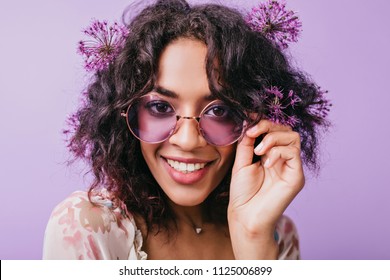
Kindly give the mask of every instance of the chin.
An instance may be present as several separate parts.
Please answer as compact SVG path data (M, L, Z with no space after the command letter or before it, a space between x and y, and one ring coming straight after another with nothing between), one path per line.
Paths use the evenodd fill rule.
M176 206L177 205L185 207L192 207L197 206L203 203L207 198L211 192L212 191L205 193L199 192L199 190L195 191L191 190L179 190L181 191L176 190L178 191L172 193L166 192L167 197L168 196L169 200L173 202Z

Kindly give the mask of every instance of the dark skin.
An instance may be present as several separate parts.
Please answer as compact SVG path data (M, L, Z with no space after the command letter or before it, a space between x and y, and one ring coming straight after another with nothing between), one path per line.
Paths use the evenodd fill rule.
M179 232L175 233L172 233L170 240L167 232L161 232L156 235L150 232L148 238L145 238L145 230L142 230L144 238L144 244L143 249L148 255L148 259L169 260L176 259L180 260L193 259L227 259L234 259L234 256L227 226L223 226L204 223L201 234L197 234L191 225L183 223L178 225Z
M266 120L262 120L247 131L240 142L224 147L210 146L199 133L196 120L182 122L176 132L165 142L158 144L140 143L143 155L153 175L171 202L170 206L176 217L177 232L174 225L169 226L174 230L170 235L165 231L158 231L154 229L148 234L144 222L140 219L136 219L137 225L143 234L144 240L143 250L148 254L148 259L277 259L278 249L274 236L274 231L279 218L304 185L304 178L300 150L300 135L287 126L278 125ZM162 56L157 80L162 85L178 94L174 100L184 116L195 116L199 113L196 109L203 108L203 101L209 90L204 64L207 47L201 42L188 39L180 39L168 45ZM228 225L223 226L210 223L203 203L227 172L232 172L228 210ZM181 173L168 165L164 158L178 158L174 161L183 161L187 159L210 162L209 166L204 176L189 184L182 178L192 178L186 173ZM202 234L196 234L193 226L203 227ZM256 146L255 141L259 136L263 136L261 143ZM253 162L254 155L261 156L261 160Z

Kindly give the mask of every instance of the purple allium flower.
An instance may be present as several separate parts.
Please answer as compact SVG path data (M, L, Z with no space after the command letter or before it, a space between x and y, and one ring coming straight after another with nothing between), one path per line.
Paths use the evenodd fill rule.
M64 139L67 144L68 149L78 157L86 157L92 150L92 146L86 143L83 147L73 144L74 139L73 138L80 129L80 111L68 115L66 119L65 128L62 132L63 132L65 139ZM81 96L79 100L80 108L85 108L88 104L88 95L87 97L88 92L84 91Z
M274 122L279 124L288 125L292 127L299 123L299 119L295 115L286 113L287 111L292 112L292 110L297 103L301 102L301 99L295 95L294 91L290 90L288 94L284 95L282 91L277 87L273 86L273 87L265 89L265 94L263 97L264 101L263 101L266 107L266 118Z
M66 121L65 127L67 127L63 130L63 134L68 138L72 137L76 132L80 124L79 120L79 116L77 112L76 112L67 116ZM85 108L87 105L88 101L88 93L87 91L83 91L79 99L80 108Z
M127 36L128 36L128 30L126 27L115 22L112 26L108 25L107 21L103 21L93 20L90 26L84 30L83 29L84 34L91 38L80 41L78 47L78 52L84 57L85 65L85 69L88 71L102 70L107 68L110 63L114 60L123 47Z
M66 121L66 127L63 131L63 134L68 137L69 137L74 134L76 130L79 125L79 122L76 114L71 114L67 116Z
M318 91L319 93L317 97L314 101L309 107L308 110L310 114L315 116L316 117L321 120L326 118L327 117L329 112L332 105L331 102L324 96L329 92L326 90L324 90L319 87L318 86Z
M302 24L298 17L296 16L294 11L288 10L285 9L285 1L268 0L266 3L260 3L257 7L253 7L246 17L246 22L254 31L263 33L267 38L271 40L282 49L288 48L288 42L297 42L299 34L301 31Z

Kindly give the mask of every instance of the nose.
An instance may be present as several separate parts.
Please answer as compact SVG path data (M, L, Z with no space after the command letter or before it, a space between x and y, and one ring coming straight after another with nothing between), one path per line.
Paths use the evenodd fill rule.
M170 144L178 146L181 150L186 151L191 151L195 149L203 147L207 145L206 141L200 133L198 129L198 121L194 118L183 118L178 121L176 130L169 139Z

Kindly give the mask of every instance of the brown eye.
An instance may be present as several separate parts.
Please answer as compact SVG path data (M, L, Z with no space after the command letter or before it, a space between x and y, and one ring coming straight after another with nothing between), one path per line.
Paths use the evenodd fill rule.
M170 106L166 104L160 103L158 105L157 103L154 107L155 110L160 113L165 113L170 111Z
M214 109L212 110L214 115L220 117L224 115L225 114L225 110L223 108L217 107L216 108L212 108Z
M152 102L148 102L145 106L149 113L153 115L160 115L162 116L171 115L174 113L174 109L172 107L168 102L162 101L150 101Z
M229 108L227 106L223 105L213 105L212 107L205 111L205 115L209 116L207 117L222 118L227 116L229 112Z

